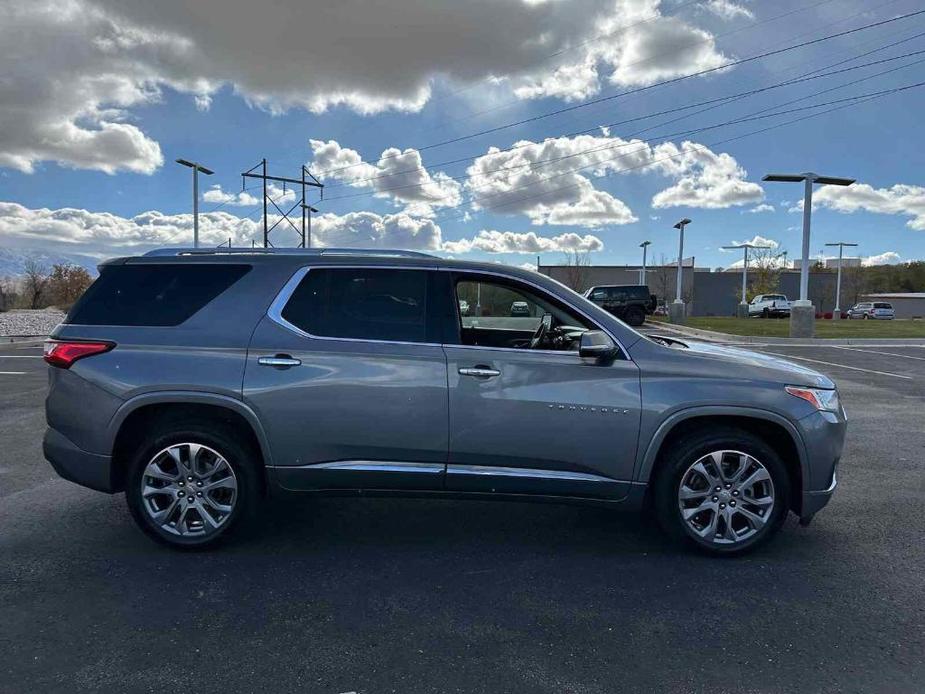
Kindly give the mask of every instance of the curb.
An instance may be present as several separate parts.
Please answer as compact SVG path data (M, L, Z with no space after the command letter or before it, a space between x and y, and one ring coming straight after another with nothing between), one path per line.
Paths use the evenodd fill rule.
M925 347L925 338L790 338L735 335L685 326L670 324L647 320L644 325L648 327L715 342L746 345L754 344L802 346L827 346L850 345L869 346L884 345Z

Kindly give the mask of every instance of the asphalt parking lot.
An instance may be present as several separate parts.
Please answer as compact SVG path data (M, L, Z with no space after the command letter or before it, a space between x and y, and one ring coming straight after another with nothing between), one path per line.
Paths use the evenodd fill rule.
M828 374L838 383L851 425L840 472L840 487L832 503L805 529L791 518L774 544L743 559L717 560L682 550L666 541L647 519L588 508L484 502L360 499L272 500L257 525L220 551L183 554L154 545L133 527L122 497L98 494L58 479L41 456L45 367L35 346L4 345L0 355L0 691L470 692L595 692L639 691L780 692L921 691L925 688L925 347L755 346L757 350L785 355Z

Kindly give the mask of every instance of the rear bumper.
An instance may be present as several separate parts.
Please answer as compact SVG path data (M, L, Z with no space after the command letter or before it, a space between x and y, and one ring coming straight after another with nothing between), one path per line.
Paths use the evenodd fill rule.
M95 454L82 450L57 430L48 427L43 440L43 453L58 475L67 480L95 490L111 493L118 491L113 485L112 474L112 460L110 456Z

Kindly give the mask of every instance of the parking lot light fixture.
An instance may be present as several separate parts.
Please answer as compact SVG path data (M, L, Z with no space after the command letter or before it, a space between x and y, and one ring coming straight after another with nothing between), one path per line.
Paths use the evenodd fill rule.
M747 305L747 277L749 257L749 249L768 249L772 246L749 244L738 244L740 245L723 246L722 249L729 250L744 249L743 263L742 284L741 305Z
M836 289L835 304L833 312L833 319L840 319L841 315L840 304L841 280L842 275L843 253L844 247L857 247L858 243L841 242L825 243L827 247L839 246Z
M642 264L640 274L640 279L639 284L643 286L646 285L646 264L647 248L652 242L647 240L640 244L640 246L643 250Z
M198 174L201 172L207 175L213 175L213 171L197 163L182 159L175 159L176 163L183 165L192 169L193 193L193 213L194 235L194 249L199 247L198 201L199 196L198 187Z
M672 227L679 230L679 252L677 264L677 277L676 298L674 303L678 304L683 303L681 297L683 254L684 232L685 226L691 223L690 218L683 218Z

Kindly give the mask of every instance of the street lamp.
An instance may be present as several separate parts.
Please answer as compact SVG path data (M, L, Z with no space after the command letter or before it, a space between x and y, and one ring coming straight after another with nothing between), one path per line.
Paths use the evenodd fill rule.
M747 277L749 254L749 249L766 249L772 246L748 244L738 244L740 245L723 246L722 249L731 250L744 249L744 260L742 278L742 296L739 311L739 317L748 317L746 292L747 294Z
M813 184L848 186L854 183L855 179L821 176L810 171L799 174L770 174L763 177L762 181L787 182L804 182L804 192L802 252L800 288L800 299L792 304L791 312L790 333L791 337L812 337L814 332L814 311L808 297L810 234Z
M689 218L683 218L672 227L679 230L679 251L677 265L676 298L669 308L669 318L672 323L683 323L685 319L685 307L681 297L682 295L682 277L684 230L686 226L692 222Z
M646 280L645 276L646 274L646 256L647 248L652 242L647 240L640 244L640 246L643 250L642 266L640 273L640 285L646 285Z
M831 247L838 246L839 248L835 305L832 317L837 320L841 318L840 303L841 279L842 274L843 252L843 247L857 247L858 243L839 242L834 243L827 243L826 246Z
M192 168L193 188L194 245L194 248L198 248L199 244L198 223L198 201L199 197L198 190L198 173L201 172L207 175L211 175L215 172L196 163L183 159L176 159L176 163Z

